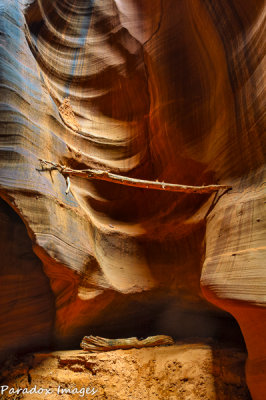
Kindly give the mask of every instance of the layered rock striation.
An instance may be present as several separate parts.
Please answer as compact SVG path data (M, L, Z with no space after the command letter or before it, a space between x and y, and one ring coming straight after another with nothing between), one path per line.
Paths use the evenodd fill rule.
M264 1L214 0L163 0L143 3L135 0L55 1L47 0L23 1L11 0L0 4L1 76L0 195L16 212L24 222L35 253L42 262L43 272L39 269L39 280L48 277L54 300L55 321L52 333L57 342L68 346L77 342L85 334L130 336L140 334L169 334L179 337L198 334L212 336L228 321L226 314L210 305L202 296L201 288L206 299L230 313L238 320L246 341L249 357L247 372L249 386L255 399L262 399L265 383L265 310L266 290L264 230L265 226L263 189L265 156L263 142L263 32L265 13ZM71 177L71 191L66 195L66 179L59 171L42 171L39 158L77 169L98 168L131 177L191 185L228 184L234 189L223 195L165 193L121 186L107 182ZM21 265L20 272L26 275L26 269Z

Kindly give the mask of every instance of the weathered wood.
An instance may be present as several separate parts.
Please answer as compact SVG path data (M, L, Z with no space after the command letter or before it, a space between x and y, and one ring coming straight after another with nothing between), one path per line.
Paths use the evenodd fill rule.
M63 175L68 176L78 176L84 178L91 179L89 178L112 182L118 184L135 187L147 189L151 189L169 191L173 192L196 193L202 194L205 193L211 193L223 189L229 190L233 187L226 185L216 185L196 186L184 185L169 183L154 181L138 179L115 174L102 170L91 169L79 170L75 170L65 166L48 161L44 160L40 160L42 165L46 165L51 166L45 169L58 169ZM68 193L70 186L68 182Z
M171 336L159 335L155 336L151 336L139 341L136 337L117 339L110 339L104 338L97 336L85 336L82 341L80 346L84 351L95 352L103 352L115 350L120 349L142 348L147 347L164 346L173 345L174 341Z

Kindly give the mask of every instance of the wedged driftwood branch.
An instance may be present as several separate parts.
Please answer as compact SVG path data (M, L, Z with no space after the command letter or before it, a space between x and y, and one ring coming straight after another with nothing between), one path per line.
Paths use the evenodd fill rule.
M229 190L233 187L226 185L217 185L195 186L184 185L169 183L155 181L143 180L124 176L111 173L107 171L101 170L91 169L79 170L75 170L65 166L48 161L40 159L43 168L45 166L45 170L51 170L56 169L61 172L65 176L77 176L89 179L89 178L101 180L123 185L130 186L147 189L151 189L169 191L173 192L196 193L202 194L203 193L210 193L223 189ZM67 180L68 187L66 192L68 193L70 188L70 180Z
M120 349L127 349L136 348L138 349L146 347L164 346L173 345L174 341L171 336L160 335L155 336L151 336L146 338L147 339L139 340L136 337L119 339L110 339L104 338L97 336L85 336L82 341L80 345L84 351L95 352L103 352L115 350Z

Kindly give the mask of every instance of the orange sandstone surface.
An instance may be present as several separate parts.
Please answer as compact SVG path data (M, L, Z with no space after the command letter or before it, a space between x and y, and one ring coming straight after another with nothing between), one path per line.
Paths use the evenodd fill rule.
M266 391L266 320L265 215L265 84L263 79L265 44L265 0L9 0L1 3L0 10L0 219L1 223L0 298L0 355L3 359L12 352L77 348L84 334L116 338L165 334L180 340L195 336L235 342L241 341L240 328L247 346L246 378L253 400L264 400ZM72 176L70 193L66 193L66 178L58 171L41 171L40 158L75 169L95 168L134 178L188 185L222 184L232 186L232 191L210 194L191 194L158 192Z

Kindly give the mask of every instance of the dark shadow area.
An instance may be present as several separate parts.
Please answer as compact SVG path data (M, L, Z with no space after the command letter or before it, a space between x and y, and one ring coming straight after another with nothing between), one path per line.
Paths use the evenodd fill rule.
M1 310L0 321L0 358L2 359L13 353L20 352L34 351L49 347L51 343L55 313L54 298L50 288L49 281L43 271L41 262L32 250L32 245L27 233L25 226L21 219L9 205L4 200L0 199L0 252L1 256L0 263L0 306Z
M149 336L160 335L168 335L173 337L175 341L195 341L208 339L222 343L226 346L233 346L245 352L245 344L239 327L236 321L231 315L212 306L208 309L202 310L200 305L187 307L171 297L170 294L163 290L149 292L130 295L116 295L111 303L103 310L98 315L88 326L83 326L76 329L72 336L70 336L56 340L53 345L54 349L75 349L80 348L80 343L83 337L91 335L109 338L123 338L132 337L145 338Z
M214 384L217 400L229 400L233 399L246 400L253 400L246 384L245 373L245 365L247 354L236 347L220 342L212 346L212 356Z

